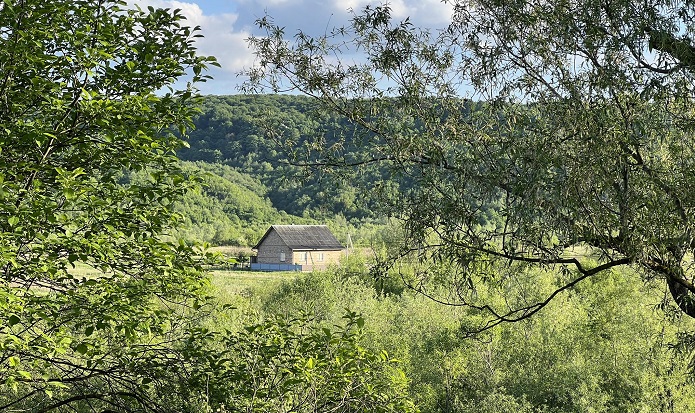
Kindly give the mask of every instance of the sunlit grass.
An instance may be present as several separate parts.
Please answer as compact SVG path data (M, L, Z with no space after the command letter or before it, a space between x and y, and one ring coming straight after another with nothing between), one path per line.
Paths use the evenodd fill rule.
M103 276L105 274L101 271L87 264L76 262L74 268L71 268L67 271L76 278L94 278Z
M211 281L213 287L221 292L234 293L242 293L251 288L267 289L279 285L282 281L294 279L299 273L293 272L262 272L240 271L232 271L216 270L211 272Z

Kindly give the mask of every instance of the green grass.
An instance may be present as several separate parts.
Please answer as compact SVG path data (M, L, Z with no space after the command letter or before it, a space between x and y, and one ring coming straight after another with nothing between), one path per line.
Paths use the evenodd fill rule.
M88 278L99 277L103 275L103 272L96 269L84 263L76 262L75 264L75 268L71 268L68 272L75 277L80 278L84 277Z
M266 289L279 285L282 281L294 279L299 274L296 272L262 272L240 271L232 271L216 270L211 272L212 286L220 292L235 293L241 293L249 289Z
M276 290L283 282L293 280L302 273L290 272L260 272L215 270L211 272L211 281L212 293L217 299L220 304L226 304L231 305L242 311L254 311L260 308L269 293Z
M295 279L301 273L293 272L257 272L253 271L223 270L210 270L211 278L211 283L214 288L221 293L236 294L243 293L250 289L257 289L266 290L278 285L283 281ZM69 271L74 277L82 278L83 277L89 278L102 276L104 273L86 264L77 262Z
M215 305L221 310L223 305L230 305L234 310L219 311L215 314L212 324L206 326L213 330L220 331L227 330L234 331L246 325L250 325L258 322L263 304L269 295L279 287L283 282L295 279L301 273L289 272L260 272L215 270L210 272L211 293L215 298Z

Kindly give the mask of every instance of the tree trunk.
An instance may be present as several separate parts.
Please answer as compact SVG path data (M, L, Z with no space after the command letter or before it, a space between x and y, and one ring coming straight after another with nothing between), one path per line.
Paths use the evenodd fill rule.
M683 312L692 317L695 318L695 294L685 285L681 281L675 277L667 275L667 282L671 295L678 306Z

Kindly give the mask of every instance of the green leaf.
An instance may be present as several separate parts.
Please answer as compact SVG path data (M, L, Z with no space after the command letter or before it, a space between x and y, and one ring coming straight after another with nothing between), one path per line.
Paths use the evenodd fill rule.
M78 353L83 355L87 353L88 349L88 346L84 343L80 343L75 347L75 351Z
M75 189L67 187L69 188L64 188L63 192L67 200L72 200L76 198L76 194Z
M21 321L19 317L18 316L13 314L9 317L8 322L9 326L13 326L17 324Z

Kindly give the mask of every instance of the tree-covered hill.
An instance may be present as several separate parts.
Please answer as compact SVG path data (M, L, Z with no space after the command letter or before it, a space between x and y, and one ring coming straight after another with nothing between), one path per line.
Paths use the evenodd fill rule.
M316 217L291 215L274 207L268 196L269 189L255 177L230 166L218 163L181 161L181 169L186 175L199 177L200 184L187 191L184 197L173 204L173 210L183 218L180 225L170 233L173 237L198 242L205 242L214 245L249 247L258 242L271 224L327 224L343 245L372 246L373 242L379 245L386 244L394 229L389 227L387 219L366 219L350 222L339 212L330 216ZM147 172L141 172L123 178L124 182L133 180L142 181L147 180Z
M366 134L357 139L353 135L349 145L338 143L346 141L345 136L356 132L347 118L320 110L309 97L296 95L232 95L232 96L204 96L200 114L194 118L195 127L188 139L189 146L179 150L178 154L188 172L201 171L206 173L202 189L188 194L183 202L177 205L177 209L184 217L184 224L175 235L191 240L210 242L217 245L251 246L259 239L269 224L310 222L327 224L343 236L342 242L348 243L347 234L351 234L350 242L368 246L376 239L380 239L389 215L382 209L399 200L412 186L411 178L407 173L396 176L389 172L389 159L373 163L381 154L370 152L369 145L376 137ZM479 224L496 223L495 204L490 203L480 206ZM310 163L312 158L339 164L349 162L360 166L354 170L326 165L318 170ZM462 101L463 116L470 116L481 105ZM402 126L407 129L422 128L415 119L405 119ZM322 146L330 147L327 151L320 151Z
M200 162L182 162L185 173L202 176L201 186L188 192L181 201L175 204L175 210L183 216L184 222L175 235L186 239L213 243L219 245L251 246L263 235L269 224L277 222L288 223L298 223L301 219L289 215L274 208L267 196L267 189L261 182L249 175L225 165Z
M346 120L333 116L319 119L315 115L315 106L309 98L302 96L280 95L265 95L257 96L236 95L232 96L206 96L203 102L202 112L194 121L196 125L189 138L189 148L181 149L178 154L183 161L202 161L212 164L226 165L251 176L267 188L267 192L258 195L268 196L274 207L289 214L326 220L340 213L349 219L375 216L371 200L363 198L355 188L358 182L331 178L326 175L309 175L304 173L303 169L288 163L287 155L295 151L306 151L311 149L315 139L328 139L346 124ZM382 178L379 171L374 168L364 174L359 183L366 186L376 185ZM282 126L286 133L281 137L272 138L266 135L267 122ZM381 188L382 193L388 188Z

